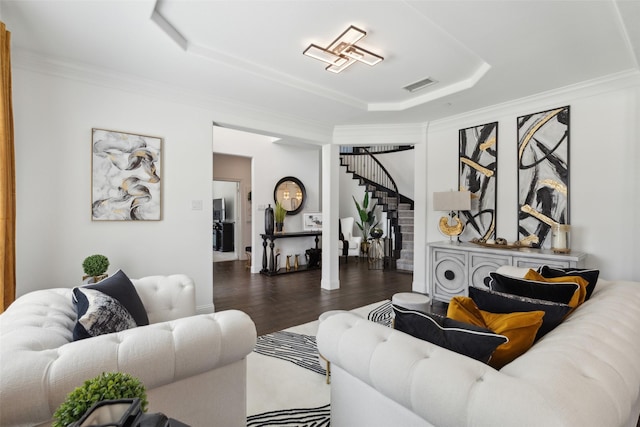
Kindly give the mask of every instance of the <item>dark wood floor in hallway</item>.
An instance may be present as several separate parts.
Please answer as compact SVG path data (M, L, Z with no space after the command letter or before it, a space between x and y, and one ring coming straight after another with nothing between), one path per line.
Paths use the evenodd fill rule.
M341 262L339 277L340 281L340 289L331 291L320 289L321 270L309 271L270 277L260 274L251 274L243 261L230 261L213 263L213 293L215 310L237 309L246 312L256 324L258 336L315 320L325 311L339 309L348 310L386 299L390 299L394 293L411 291L413 275L405 272L374 270L369 270L367 262L363 260L359 262L352 258L348 263Z

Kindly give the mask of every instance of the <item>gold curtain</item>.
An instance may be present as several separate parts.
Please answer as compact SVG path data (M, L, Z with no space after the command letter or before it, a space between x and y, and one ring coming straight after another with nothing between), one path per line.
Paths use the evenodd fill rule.
M15 268L15 214L16 210L15 165L12 99L11 65L10 56L10 33L3 22L0 22L0 71L1 75L0 90L0 261L0 314L14 301L16 291Z

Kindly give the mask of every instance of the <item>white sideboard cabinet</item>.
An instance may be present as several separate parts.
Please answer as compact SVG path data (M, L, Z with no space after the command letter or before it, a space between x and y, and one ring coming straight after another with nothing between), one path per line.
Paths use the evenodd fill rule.
M542 265L547 265L564 268L571 267L584 268L587 254L573 251L567 254L557 254L549 250L545 250L529 248L509 249L480 246L472 243L459 243L446 241L427 244L427 267L430 293L432 300L447 302L453 297L459 295L468 296L468 286L484 287L484 278L500 267L506 265L528 268L536 268Z

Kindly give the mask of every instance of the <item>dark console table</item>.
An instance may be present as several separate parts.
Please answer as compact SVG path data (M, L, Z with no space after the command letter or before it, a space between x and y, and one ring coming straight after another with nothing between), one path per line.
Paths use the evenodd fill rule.
M315 236L315 249L318 249L319 239L323 232L320 231L304 231L300 232L286 232L270 234L261 234L263 241L263 246L262 269L260 273L272 276L280 274L292 273L296 272L314 270L318 269L320 267L307 268L307 267L282 271L279 271L275 266L274 241L278 239L289 238L306 237ZM266 249L268 245L270 249Z

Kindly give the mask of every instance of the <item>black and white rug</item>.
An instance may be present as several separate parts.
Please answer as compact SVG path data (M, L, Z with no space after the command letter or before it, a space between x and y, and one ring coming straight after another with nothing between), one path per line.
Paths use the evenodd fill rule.
M319 321L312 322L258 337L258 341L254 350L248 357L247 426L252 427L278 426L283 427L321 427L330 425L330 386L326 382L326 365L320 363L315 340ZM352 310L363 317L390 326L392 313L391 302L387 300Z

